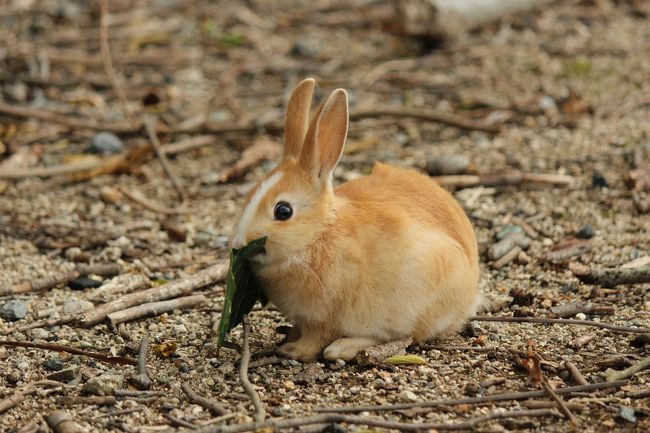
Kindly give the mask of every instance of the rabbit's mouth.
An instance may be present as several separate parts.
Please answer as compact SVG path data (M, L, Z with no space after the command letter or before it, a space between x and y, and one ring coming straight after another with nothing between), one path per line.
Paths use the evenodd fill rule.
M256 254L250 257L250 260L261 264L264 264L267 253L266 248L263 249L263 250Z

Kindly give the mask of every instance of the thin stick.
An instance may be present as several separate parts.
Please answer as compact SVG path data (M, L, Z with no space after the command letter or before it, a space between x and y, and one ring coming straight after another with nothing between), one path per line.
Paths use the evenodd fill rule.
M569 372L571 376L578 385L587 385L588 383L584 376L582 374L578 369L574 363L567 361L564 362L565 367Z
M137 194L131 192L123 186L118 186L118 190L128 198L135 202L152 211L158 213L171 215L192 213L192 210L183 207L171 208L159 205Z
M622 326L588 320L566 319L557 319L530 317L513 317L491 316L475 316L468 319L472 321L495 322L533 323L551 324L588 326L613 330L618 332L637 333L646 333L650 332L650 328L632 327Z
M647 368L650 368L650 355L649 357L644 358L638 362L627 368L621 371L609 370L605 376L607 380L616 380L625 379L629 378L633 376L637 373Z
M62 125L76 129L88 129L98 131L106 131L121 135L130 134L134 134L140 131L141 127L136 128L130 125L101 124L93 120L82 119L77 116L73 116L63 115L55 112L27 107L23 107L13 106L0 102L0 114L6 115L19 118L31 118L43 121Z
M61 352L84 356L112 364L127 365L135 365L137 364L136 360L127 357L107 355L107 354L99 352L91 352L71 347L48 343L41 343L17 341L0 341L0 346L30 348Z
M171 155L185 152L216 143L215 142L217 138L213 135L199 135L182 140L172 143L166 144L161 146L161 151L167 155Z
M162 416L169 421L171 425L179 427L183 427L191 429L195 429L198 427L197 426L191 423L180 418L174 416L168 413L163 413Z
M129 376L129 381L135 385L138 389L143 390L147 390L152 386L152 382L148 375L147 370L146 359L148 348L150 342L150 338L146 335L142 338L139 349L137 367L138 365L137 374Z
M120 298L97 307L89 311L84 313L81 319L81 324L87 327L92 326L100 322L106 318L108 314L138 305L146 303L169 299L189 294L202 287L222 281L226 277L228 269L228 261L221 261L216 264L200 271L195 274L188 277L178 279L157 287L125 295Z
M188 199L187 192L186 192L181 180L175 174L166 156L166 153L161 150L161 146L156 133L155 121L152 117L146 116L144 122L145 129L150 140L155 153L159 160L165 172L172 182L178 193L181 199L181 208L187 203Z
M351 121L367 118L386 116L409 118L413 118L442 124L448 126L452 126L460 129L481 131L491 133L498 133L501 128L497 125L490 125L477 123L470 120L458 117L426 110L416 109L394 108L379 108L375 109L351 111L350 116Z
M240 381L243 388L250 398L255 409L254 418L257 423L263 423L266 416L266 411L260 399L259 395L251 383L248 377L248 366L250 359L250 351L249 342L250 324L248 320L248 316L245 314L242 319L243 329L243 343L240 366Z
M583 282L589 284L593 284L608 287L614 287L618 285L629 285L650 283L650 265L631 268L623 268L625 267L614 268L598 269L587 266L572 264L570 269L574 275Z
M525 392L506 393L460 399L448 400L427 401L389 405L365 406L355 406L332 408L313 408L314 412L325 413L329 412L346 413L355 413L367 411L393 411L416 408L423 408L444 406L448 406L490 403L499 401L522 400L539 397L545 397L546 391L529 391ZM568 387L556 389L555 392L560 395L568 395L579 392L583 392L623 386L628 382L624 380L593 384L581 386Z
M562 187L571 185L574 181L573 176L555 174L537 173L526 173L518 171L510 171L512 172L479 175L457 175L435 176L432 177L435 181L442 185L461 188L477 186L503 186L529 184L541 184Z
M193 308L205 302L206 298L204 295L200 294L177 298L165 301L161 301L143 304L119 311L108 314L107 319L111 325L116 326L121 323L129 322L143 318L148 317L156 316L179 309L188 309Z
M100 18L99 37L100 51L105 73L113 91L118 99L122 109L130 124L134 127L141 127L135 117L129 106L125 93L119 84L116 77L111 57L108 36L109 0L101 0L100 5Z
M555 401L562 413L570 420L573 425L577 425L578 421L573 414L562 398L557 394L549 384L545 376L541 382L541 384L545 391L551 399Z
M191 402L199 405L207 409L215 415L218 416L223 416L228 413L223 406L216 402L203 397L196 393L187 383L181 384L181 389Z
M472 418L456 423L418 423L389 421L382 419L361 416L340 414L336 413L284 419L280 418L270 419L264 422L258 422L225 426L211 426L198 429L197 433L238 433L270 428L274 430L287 429L316 424L322 424L341 423L407 431L434 430L470 430L482 423L493 420L520 417L533 417L560 416L556 409L533 409L530 410L496 411L489 414Z
M52 430L55 433L84 433L87 431L76 423L73 419L70 414L65 411L60 410L53 412L45 417L47 424Z

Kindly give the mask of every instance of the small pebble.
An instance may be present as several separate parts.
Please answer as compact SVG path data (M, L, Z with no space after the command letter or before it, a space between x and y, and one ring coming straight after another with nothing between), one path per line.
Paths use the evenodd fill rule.
M417 401L418 399L415 393L409 390L406 390L401 393L400 392L399 398L403 401Z
M631 407L623 405L619 406L619 410L617 416L629 422L633 423L637 422L637 419L635 415L635 410Z
M58 357L54 357L47 360L43 363L43 367L47 370L52 371L58 371L62 370L64 366L64 362L59 358Z
M595 236L596 235L596 231L592 225L590 224L586 224L577 231L579 232L576 232L575 236L580 239L589 239Z
M87 277L81 277L76 279L72 280L68 283L69 288L75 290L82 290L90 288L95 288L101 286L103 282Z
M27 313L27 304L20 300L9 300L0 309L0 317L4 320L10 321L14 321L22 319L26 317Z
M47 340L51 338L51 333L43 328L35 328L30 331L31 333L32 338L36 339Z
M88 150L92 153L101 154L115 154L119 153L123 151L124 147L123 143L119 137L112 133L106 132L100 132L92 137L90 145Z
M577 313L575 317L576 319L581 320L586 320L587 317L586 316L584 313Z
M605 188L609 187L609 185L607 181L603 175L599 172L595 170L592 174L592 187L595 188Z
M92 378L82 386L81 392L82 394L91 395L112 395L114 390L123 388L124 384L124 375L103 374L103 375Z

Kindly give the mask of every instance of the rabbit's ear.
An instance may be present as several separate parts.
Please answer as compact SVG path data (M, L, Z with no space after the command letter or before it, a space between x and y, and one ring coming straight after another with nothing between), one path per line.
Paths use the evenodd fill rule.
M292 93L288 103L285 121L285 136L284 159L291 158L299 158L301 151L309 125L309 114L315 82L313 78L307 78L299 83Z
M320 109L309 130L300 157L300 165L316 180L330 184L332 172L338 163L342 154L347 134L349 120L348 111L348 99L346 91L342 89L336 89L328 98Z

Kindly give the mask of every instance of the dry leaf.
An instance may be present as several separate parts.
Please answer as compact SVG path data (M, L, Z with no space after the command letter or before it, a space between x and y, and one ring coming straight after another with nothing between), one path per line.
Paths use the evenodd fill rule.
M164 358L168 358L175 353L176 349L177 349L177 345L175 341L167 341L169 342L164 342L160 344L153 345L152 350L160 356Z
M409 355L394 355L387 358L383 360L383 364L392 365L426 365L427 361L421 357L417 355L407 354Z
M239 160L233 165L225 169L219 174L219 182L227 182L240 177L247 173L249 170L265 160L272 160L278 158L282 153L282 146L276 142L267 137L259 137L252 145L243 151Z
M528 344L527 357L521 361L521 365L528 371L529 378L532 382L536 384L540 384L544 377L543 373L541 369L541 359L534 349L534 344L532 340L528 340Z

